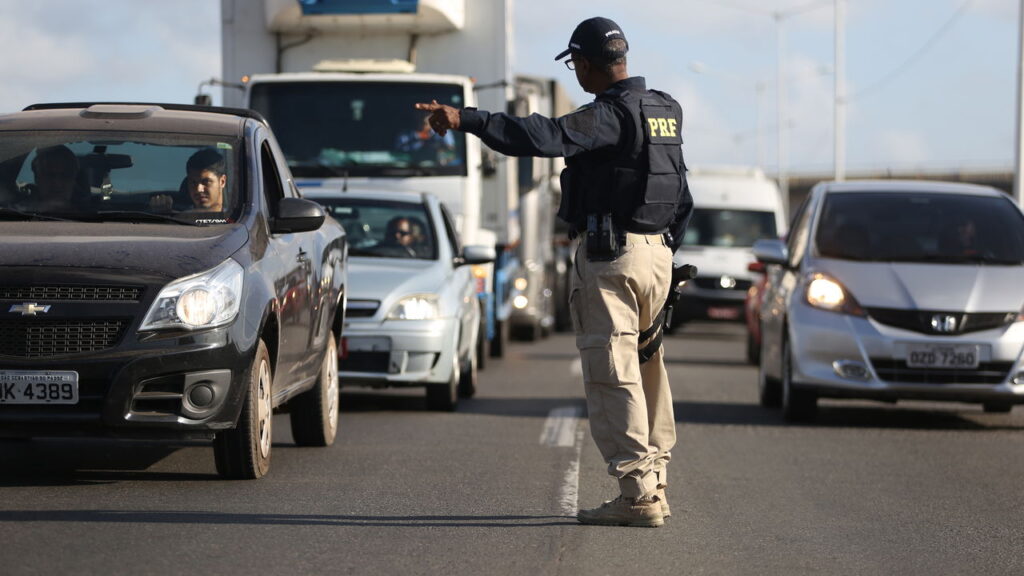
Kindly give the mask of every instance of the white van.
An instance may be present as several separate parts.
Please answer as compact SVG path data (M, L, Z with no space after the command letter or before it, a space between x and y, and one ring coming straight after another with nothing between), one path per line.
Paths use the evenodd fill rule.
M681 246L675 255L675 262L696 265L699 276L685 284L673 313L672 323L677 327L687 320L702 319L742 321L744 300L748 289L757 278L756 273L748 271L748 265L755 261L750 246L760 238L782 238L786 233L787 219L781 193L773 180L769 180L760 169L739 167L692 168L686 175L694 203L694 211Z

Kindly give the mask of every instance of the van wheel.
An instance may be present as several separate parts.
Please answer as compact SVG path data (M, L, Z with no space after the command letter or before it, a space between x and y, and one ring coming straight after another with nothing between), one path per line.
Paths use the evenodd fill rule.
M323 447L332 445L336 436L338 423L339 391L337 348L334 335L330 332L320 371L317 381L313 388L301 394L292 400L290 419L293 437L298 446L316 446Z
M237 426L233 429L218 432L214 440L214 454L217 471L223 477L229 479L258 479L266 475L269 470L271 458L273 413L271 388L272 384L272 375L269 356L266 346L261 338L258 343L255 357L245 377L247 388Z

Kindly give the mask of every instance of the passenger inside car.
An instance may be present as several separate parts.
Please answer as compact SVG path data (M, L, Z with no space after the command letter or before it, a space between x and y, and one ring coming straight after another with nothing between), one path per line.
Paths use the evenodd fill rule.
M78 159L72 150L62 144L39 149L31 165L35 183L26 185L23 190L27 197L20 203L19 208L36 211L76 211L84 208L87 202L83 195L77 193L78 189L76 185L79 167Z
M224 155L212 148L206 148L198 151L189 158L186 164L186 177L182 184L182 188L188 195L193 205L191 212L222 212L224 208L224 193L227 187L227 179ZM169 195L161 195L152 197L149 208L154 211L172 211L174 199Z

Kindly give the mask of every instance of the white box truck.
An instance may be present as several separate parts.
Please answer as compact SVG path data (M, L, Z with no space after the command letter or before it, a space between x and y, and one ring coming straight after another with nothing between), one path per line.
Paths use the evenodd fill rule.
M495 245L497 262L474 269L485 323L480 344L492 356L502 356L513 321L528 336L542 333L553 321L552 291L543 289L556 283L546 272L560 268L552 264L551 197L560 167L554 162L504 159L464 134L452 131L442 146L422 147L417 138L429 138L423 126L424 113L414 110L414 103L433 100L456 107L473 106L496 111L553 113L549 102L550 84L540 91L528 81L517 82L512 73L512 0L221 0L224 84L239 83L240 90L224 88L224 105L254 108L272 124L299 187L355 187L428 191L438 195L453 213L463 243Z

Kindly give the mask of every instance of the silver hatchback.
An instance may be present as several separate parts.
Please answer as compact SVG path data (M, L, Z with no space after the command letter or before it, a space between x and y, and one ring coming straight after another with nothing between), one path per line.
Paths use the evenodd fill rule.
M770 267L760 319L762 332L759 378L760 403L767 407L781 406L786 420L810 420L816 415L818 398L862 398L894 402L903 398L980 403L987 412L1009 412L1015 404L1024 403L1024 367L1021 363L1024 332L1024 213L1007 195L995 189L973 185L915 181L852 181L819 183L796 212L788 241L766 240L754 244L755 256Z

